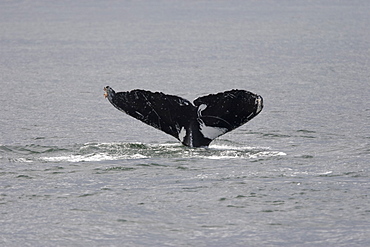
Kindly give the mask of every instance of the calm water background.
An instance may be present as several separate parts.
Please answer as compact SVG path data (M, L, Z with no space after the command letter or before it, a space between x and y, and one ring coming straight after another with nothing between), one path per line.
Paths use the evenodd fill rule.
M309 1L117 1L19 1L0 2L0 82L1 88L0 107L0 246L366 246L370 245L370 173L369 169L370 73L370 2L366 0ZM250 90L264 97L265 107L261 114L246 125L217 139L208 149L190 149L182 146L172 137L143 124L119 112L103 98L103 87L110 84L117 92L138 88L178 95L191 100L199 96L235 88Z

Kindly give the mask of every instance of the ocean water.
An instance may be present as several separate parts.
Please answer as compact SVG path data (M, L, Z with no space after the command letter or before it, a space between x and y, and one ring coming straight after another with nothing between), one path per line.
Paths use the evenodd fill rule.
M0 101L0 246L370 246L370 127L370 31L370 3L364 0L312 1L169 1L20 1L0 1L0 83L2 90ZM257 117L245 125L217 139L207 148L186 148L173 138L118 111L103 96L103 88L108 85L120 92L137 88L174 94L192 100L200 96L236 88L248 90L264 97L264 109Z

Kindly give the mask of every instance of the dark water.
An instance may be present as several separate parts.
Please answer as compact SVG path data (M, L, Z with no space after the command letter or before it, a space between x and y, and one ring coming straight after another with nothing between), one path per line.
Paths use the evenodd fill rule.
M0 3L0 81L1 85L0 110L0 246L368 246L370 242L370 173L369 168L370 64L369 1L361 1L71 1L53 2L41 1L4 1ZM180 145L176 140L117 111L103 97L103 88L110 84L117 92L139 88L179 95L190 100L208 94L235 88L250 90L263 96L265 107L260 115L244 126L219 138L208 148L191 149Z

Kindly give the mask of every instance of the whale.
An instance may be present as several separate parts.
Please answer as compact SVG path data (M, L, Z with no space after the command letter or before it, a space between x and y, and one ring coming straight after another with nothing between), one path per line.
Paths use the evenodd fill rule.
M110 86L106 86L104 95L114 107L132 117L142 122L166 133L174 137L184 145L190 147L207 147L216 138L241 126L249 121L259 114L263 108L263 99L261 96L245 90L235 89L199 97L192 102L179 96L165 94L161 92L154 92L138 89L122 92L116 92Z

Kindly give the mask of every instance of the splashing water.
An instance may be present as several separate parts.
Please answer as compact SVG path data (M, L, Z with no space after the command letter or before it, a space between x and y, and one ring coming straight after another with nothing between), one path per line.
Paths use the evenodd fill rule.
M153 144L131 143L84 143L86 144L75 145L71 147L41 146L37 145L15 146L0 146L2 160L7 158L10 162L32 162L36 161L51 162L91 162L111 160L127 160L138 159L161 158L178 158L219 159L253 159L287 155L286 153L278 151L273 151L268 148L264 147L232 146L226 145L212 145L207 148L190 148L177 144Z

